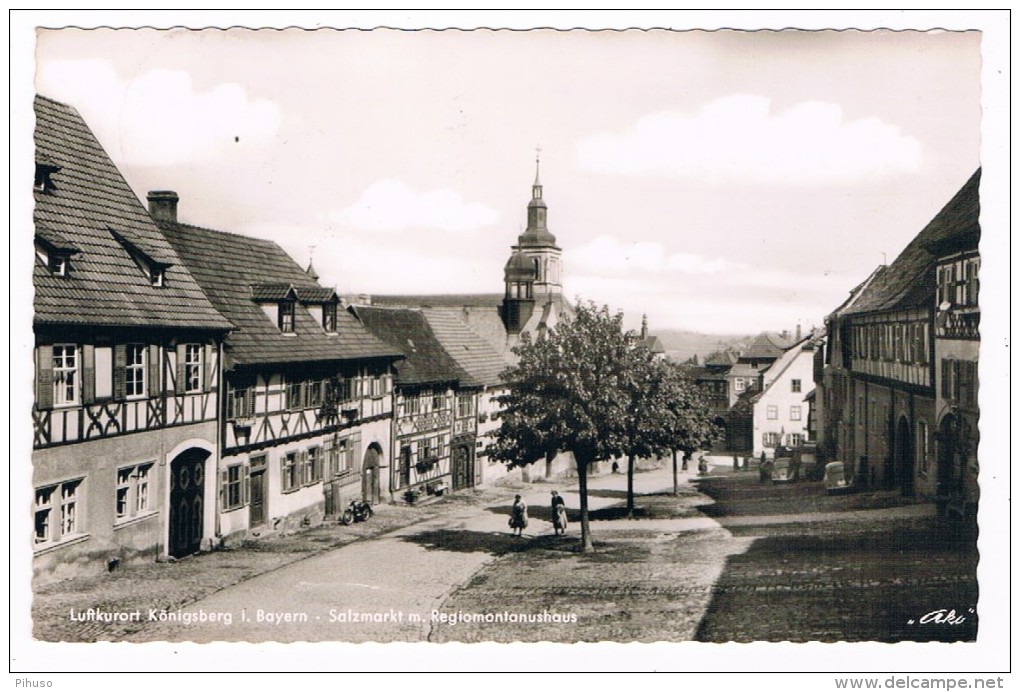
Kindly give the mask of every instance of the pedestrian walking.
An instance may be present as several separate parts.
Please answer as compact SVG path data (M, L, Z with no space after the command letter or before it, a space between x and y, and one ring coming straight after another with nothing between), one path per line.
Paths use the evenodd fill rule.
M555 535L561 535L565 534L568 522L566 506L563 498L554 490L550 492L552 496L551 503L551 517L554 528Z
M523 530L528 524L527 505L520 495L516 495L511 510L511 515L508 523L515 536L522 536Z

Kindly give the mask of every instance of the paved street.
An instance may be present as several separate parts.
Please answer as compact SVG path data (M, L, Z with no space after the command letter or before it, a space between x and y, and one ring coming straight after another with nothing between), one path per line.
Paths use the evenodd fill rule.
M570 508L578 507L578 495L567 484L539 483L525 493L532 518L523 538L512 537L506 525L513 492L509 490L505 506L471 507L371 539L354 543L282 568L222 590L180 611L184 618L218 618L212 622L161 621L139 633L133 640L251 641L418 641L427 639L432 628L432 610L439 608L450 593L498 556L552 532L548 517L549 490L558 487ZM678 532L716 530L719 524L692 511L689 518L641 521L642 529L668 535ZM621 502L618 489L625 486L625 476L608 474L591 479L590 510L598 510ZM671 489L671 477L666 469L636 475L635 492L650 493ZM628 522L595 521L592 525L596 538L607 532L632 528ZM721 570L724 556L720 554L716 564L703 572L710 581ZM574 522L570 530L575 536L580 527ZM498 607L512 606L512 595L510 600ZM229 626L222 620L229 613Z

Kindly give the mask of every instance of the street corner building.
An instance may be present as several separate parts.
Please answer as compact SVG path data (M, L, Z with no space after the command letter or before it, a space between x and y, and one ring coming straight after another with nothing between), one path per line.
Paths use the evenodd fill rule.
M74 108L39 96L35 99L34 257L34 350L33 461L34 569L37 575L66 575L86 566L112 570L125 561L178 554L210 545L215 535L221 361L225 336L234 326L217 311Z
M979 169L889 266L881 266L851 292L847 300L826 318L828 339L823 368L817 378L818 450L823 459L844 462L848 480L861 489L887 489L935 500L940 513L971 521L976 519L978 496L978 435L979 279Z
M360 496L377 501L389 465L394 364L402 354L378 340L342 308L336 291L321 286L273 242L176 223L177 195L169 191L150 192L146 211L75 109L42 97L36 97L34 324L35 387L33 412L34 572L40 580L114 568L132 561L182 557L251 535L305 525L340 511L345 500Z

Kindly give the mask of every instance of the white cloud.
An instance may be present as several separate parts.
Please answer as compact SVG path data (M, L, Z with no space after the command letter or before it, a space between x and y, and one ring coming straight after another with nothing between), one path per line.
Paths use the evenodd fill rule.
M711 274L740 269L745 266L722 258L707 258L696 254L684 253L667 254L662 244L657 242L622 242L611 235L600 235L588 244L566 252L565 262L571 271L604 273L617 275L635 272L643 274L657 274L663 272L675 272L685 274Z
M717 182L791 183L795 184L838 183L919 170L923 151L919 140L901 133L899 128L875 117L846 121L840 105L820 102L805 102L774 114L769 98L740 94L718 99L692 114L675 111L655 112L641 118L623 132L600 132L578 142L577 151L580 167L589 171L635 175L662 175L702 179Z
M38 92L77 108L118 163L165 166L212 159L234 147L263 143L274 137L280 126L280 110L274 102L263 99L251 100L242 86L235 83L222 83L207 91L195 92L190 75L183 71L159 69L147 71L127 81L120 79L109 62L102 60L60 60L42 64L37 75Z
M351 207L328 215L330 219L351 227L364 230L384 232L397 232L412 229L436 229L456 233L469 232L494 223L499 218L496 211L481 203L467 203L457 191L442 189L418 192L400 180L387 179L378 181L365 190L358 201Z

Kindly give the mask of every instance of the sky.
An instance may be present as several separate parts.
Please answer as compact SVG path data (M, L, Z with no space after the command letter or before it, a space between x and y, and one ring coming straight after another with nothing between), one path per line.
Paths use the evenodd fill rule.
M141 200L151 188L178 191L181 221L275 240L303 266L311 259L323 283L345 293L501 293L503 267L525 220L538 155L551 229L563 249L565 294L624 310L631 328L647 313L650 327L734 334L818 326L877 265L891 261L979 167L981 123L981 32L739 31L317 31L56 29L37 31L34 84L37 92L77 107Z

